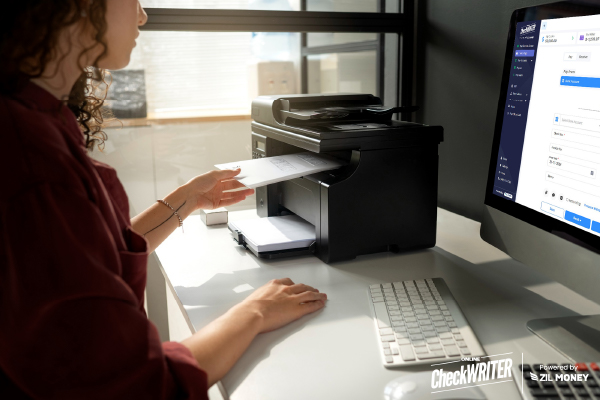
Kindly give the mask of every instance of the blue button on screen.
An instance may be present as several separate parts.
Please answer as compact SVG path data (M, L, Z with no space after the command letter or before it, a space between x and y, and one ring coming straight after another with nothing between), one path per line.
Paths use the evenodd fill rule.
M574 223L587 229L589 229L591 224L591 220L582 216L576 214L566 210L565 215L565 220Z
M591 229L596 232L600 233L600 222L594 221L592 221L592 224Z

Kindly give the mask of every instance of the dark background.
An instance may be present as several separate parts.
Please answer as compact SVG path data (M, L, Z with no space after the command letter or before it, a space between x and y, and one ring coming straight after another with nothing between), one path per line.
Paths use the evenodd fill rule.
M418 34L417 81L422 83L417 90L417 101L421 108L416 117L416 122L444 126L444 141L439 148L440 159L439 172L439 206L472 219L481 220L488 169L508 31L511 14L515 9L535 5L549 3L553 1L495 0L420 0L418 6Z

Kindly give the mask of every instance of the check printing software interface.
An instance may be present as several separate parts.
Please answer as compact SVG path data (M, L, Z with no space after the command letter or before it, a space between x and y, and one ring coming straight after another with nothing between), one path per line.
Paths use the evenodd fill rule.
M566 222L579 228L600 236L600 130L600 15L524 22L517 25L495 176L494 194Z

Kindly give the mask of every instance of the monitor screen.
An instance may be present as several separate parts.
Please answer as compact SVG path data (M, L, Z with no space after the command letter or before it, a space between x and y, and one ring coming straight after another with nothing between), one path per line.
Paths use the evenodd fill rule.
M564 231L596 247L600 238L600 121L600 15L574 15L572 4L558 3L552 9L535 8L527 14L513 15L504 71L486 198L486 204L499 208L542 228L552 231ZM585 14L589 14L591 9L587 8Z

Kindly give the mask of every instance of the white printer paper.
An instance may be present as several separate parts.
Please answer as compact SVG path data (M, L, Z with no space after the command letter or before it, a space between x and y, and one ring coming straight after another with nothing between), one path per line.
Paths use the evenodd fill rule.
M294 215L289 216L269 217L264 218L235 221L229 222L230 229L238 231L242 233L248 246L252 247L256 252L266 252L308 247L316 240L315 227L299 217Z
M274 183L292 179L324 171L335 169L344 166L344 162L329 156L308 152L242 161L215 165L217 169L232 169L241 168L241 173L234 178L249 188L254 188Z

